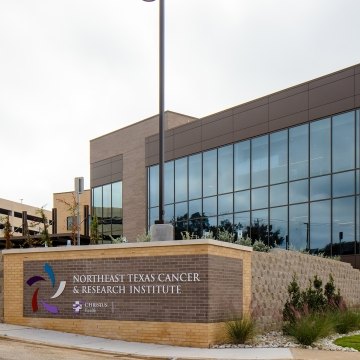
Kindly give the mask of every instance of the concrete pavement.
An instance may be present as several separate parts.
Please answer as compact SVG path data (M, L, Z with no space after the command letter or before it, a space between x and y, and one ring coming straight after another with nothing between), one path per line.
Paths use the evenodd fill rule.
M29 327L0 323L0 337L4 337L12 339L53 346L104 352L122 355L148 358L179 359L222 359L233 360L237 359L246 360L254 359L275 360L288 360L292 359L305 360L338 360L360 360L360 353L320 351L300 349L276 348L217 349L205 349L152 344L121 341L61 332L49 330L38 329Z

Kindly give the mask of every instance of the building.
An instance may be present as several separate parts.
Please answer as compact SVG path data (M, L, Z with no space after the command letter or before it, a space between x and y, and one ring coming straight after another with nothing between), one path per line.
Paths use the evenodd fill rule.
M56 222L54 221L56 228L54 233L59 234L72 234L73 237L77 230L77 201L75 192L71 192L53 193L53 205L56 216ZM89 212L90 204L90 190L84 190L82 194L80 194L79 199L80 227L80 235L89 236L90 216Z
M0 227L0 247L3 247L4 243L4 221L9 215L9 220L11 227L12 241L15 243L28 236L38 236L42 231L44 226L41 214L42 210L49 224L48 230L50 234L52 231L52 212L50 211L21 203L0 198L0 220L1 218Z
M216 234L219 229L228 230L239 236L248 236L279 247L329 254L353 255L359 253L360 229L360 64L339 71L200 119L168 112L166 116L168 127L165 136L165 220L174 223L176 238L180 238L183 230L199 236L211 231ZM90 141L92 210L103 222L103 233L123 234L131 241L158 218L158 118L153 117ZM118 216L122 217L121 228L117 223Z

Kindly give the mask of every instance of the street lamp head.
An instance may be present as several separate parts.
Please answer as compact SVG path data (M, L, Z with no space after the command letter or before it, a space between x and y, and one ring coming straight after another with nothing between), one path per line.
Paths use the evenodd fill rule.
M152 2L156 0L154 0L142 0L146 2Z

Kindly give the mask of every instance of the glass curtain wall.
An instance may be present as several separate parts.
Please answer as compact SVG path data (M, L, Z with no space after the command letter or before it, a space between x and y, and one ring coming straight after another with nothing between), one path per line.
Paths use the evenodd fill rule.
M93 188L92 189L92 216L97 215L99 227L98 229L103 243L111 242L111 236L116 238L123 235L123 216L122 193L122 182L117 182Z
M216 235L219 229L233 232L237 238L249 236L254 240L260 239L268 244L290 249L305 250L316 253L321 252L327 255L350 254L360 251L356 243L360 240L360 112L356 110L333 116L207 151L171 161L166 164L166 185L165 190L167 201L165 207L166 219L175 225L177 239L181 239L181 232L188 231L198 238L211 231ZM158 165L148 168L149 187L148 212L149 226L154 222L158 209ZM93 197L99 202L104 194Z

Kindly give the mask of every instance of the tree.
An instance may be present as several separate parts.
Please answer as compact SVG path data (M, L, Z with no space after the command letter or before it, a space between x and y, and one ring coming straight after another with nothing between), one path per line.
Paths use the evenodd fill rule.
M41 220L42 221L37 224L42 224L42 229L40 233L41 234L41 238L42 244L44 244L46 246L52 246L52 241L49 234L49 222L46 215L44 210L43 207L36 211L37 214L40 215Z
M90 244L98 244L100 239L99 231L98 229L99 225L97 215L96 217L96 213L92 218L90 226Z
M13 236L12 227L10 222L9 215L6 216L1 219L1 220L3 224L3 229L5 241L5 248L8 249L12 248L12 244L11 239Z

